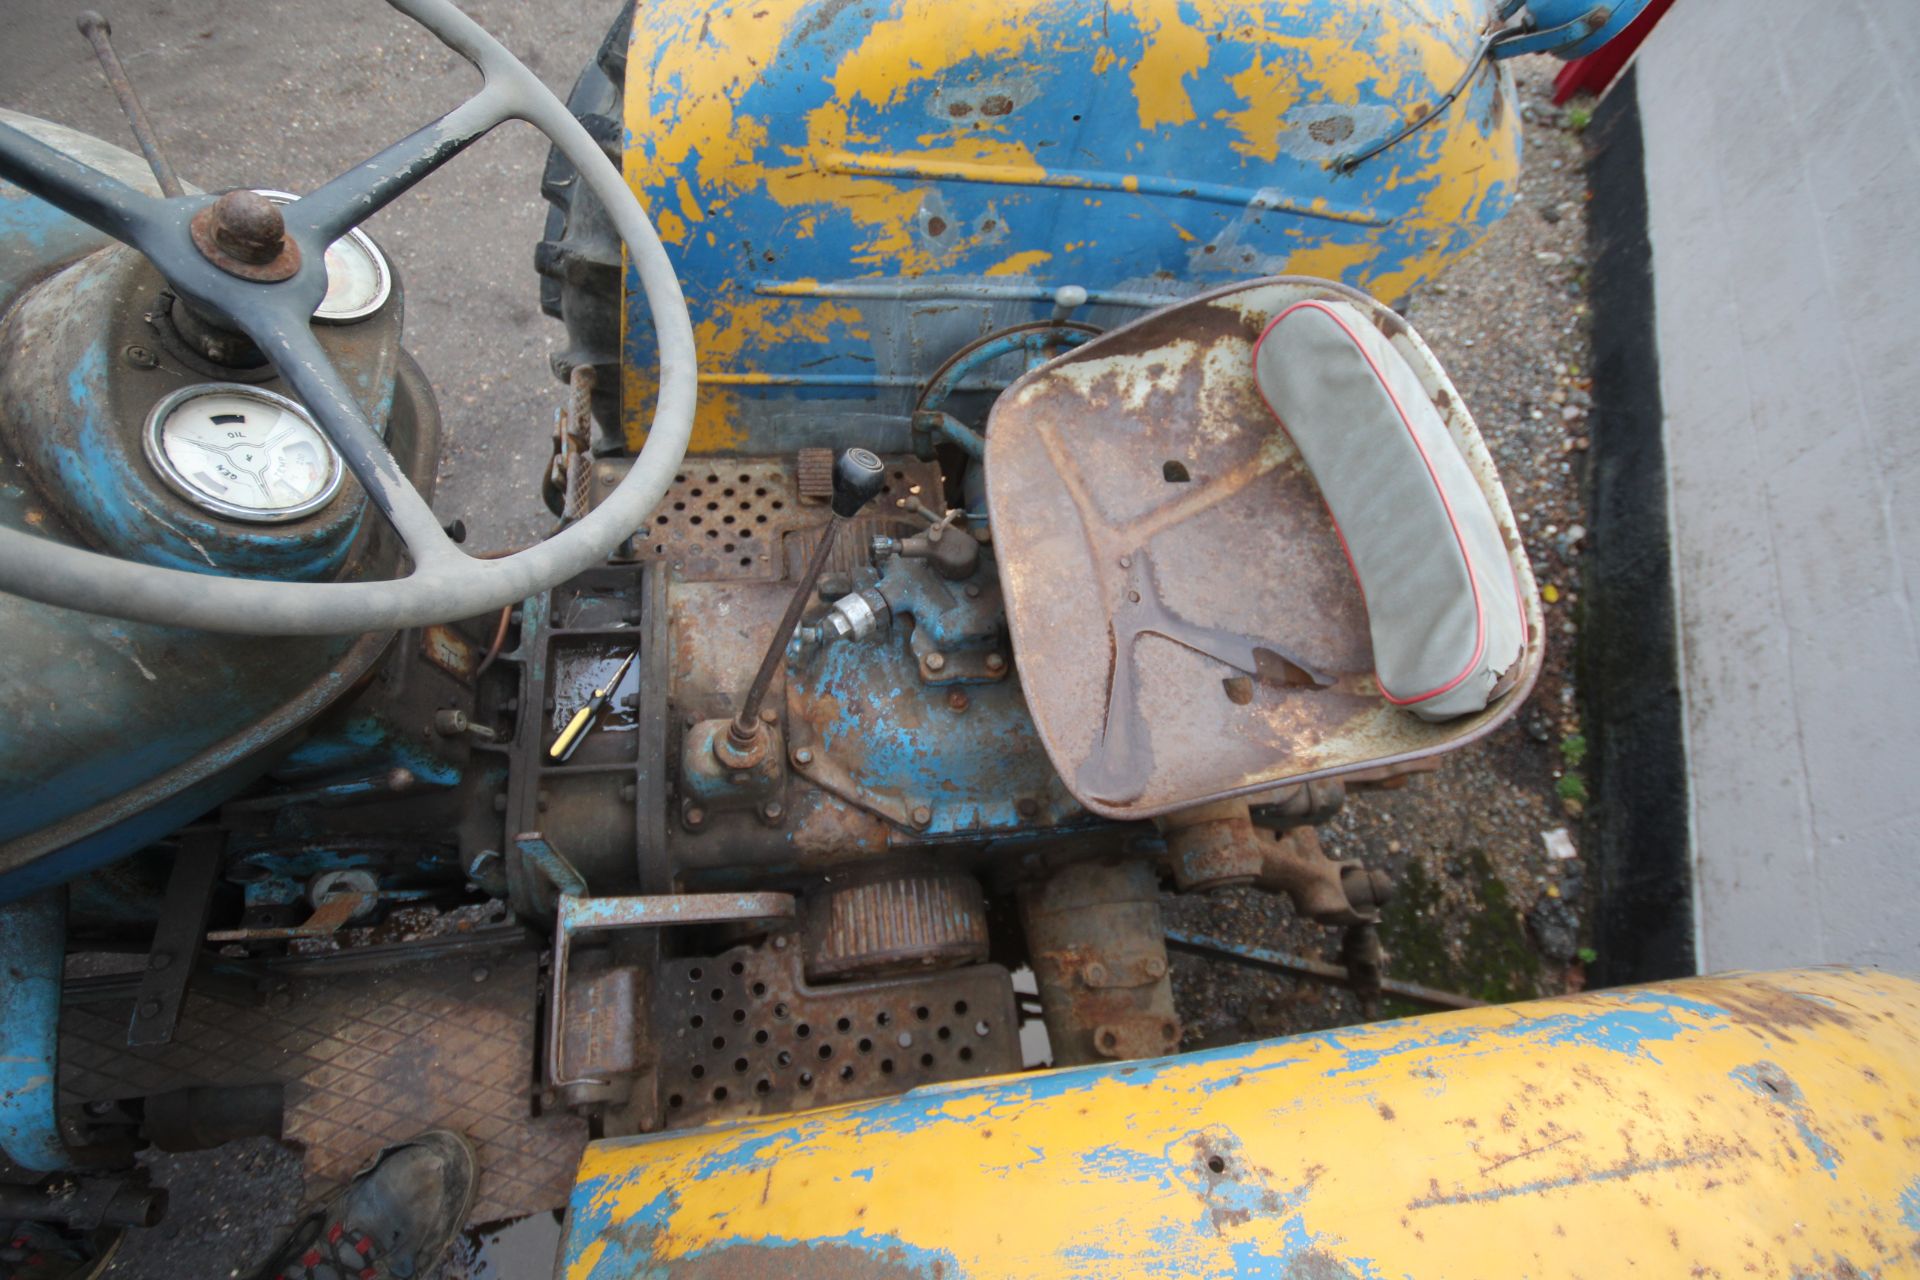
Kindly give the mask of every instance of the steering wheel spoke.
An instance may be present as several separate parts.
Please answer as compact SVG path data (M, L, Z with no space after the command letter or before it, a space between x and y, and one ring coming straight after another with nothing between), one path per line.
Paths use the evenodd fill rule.
M322 244L331 243L396 199L514 114L508 96L489 84L460 106L343 173L283 209L290 230L311 233Z
M304 315L277 308L267 317L241 320L248 334L311 413L372 502L406 545L418 569L425 570L450 560L467 559L447 535L428 504L411 483L313 333Z
M147 229L166 217L168 201L142 192L51 147L15 127L0 124L0 176L110 236L153 256L154 245Z

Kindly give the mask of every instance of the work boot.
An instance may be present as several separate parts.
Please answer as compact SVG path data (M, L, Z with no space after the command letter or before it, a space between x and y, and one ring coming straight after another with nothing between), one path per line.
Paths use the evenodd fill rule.
M119 1244L119 1233L112 1233L109 1244L102 1250L93 1247L93 1238L81 1233L65 1231L46 1224L0 1220L0 1280L91 1280L102 1272Z
M405 1280L428 1274L440 1262L471 1211L477 1190L478 1163L470 1143L461 1134L435 1129L388 1149L315 1213L300 1224L261 1274L271 1280Z

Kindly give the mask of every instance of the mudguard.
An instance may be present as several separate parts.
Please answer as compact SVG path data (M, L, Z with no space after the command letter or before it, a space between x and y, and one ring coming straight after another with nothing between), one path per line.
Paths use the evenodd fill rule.
M1141 1276L1412 1277L1660 1275L1912 1275L1920 1265L1920 982L1876 972L1813 970L1692 980L1349 1028L1156 1060L987 1080L815 1113L590 1146L572 1198L562 1272L571 1280L685 1277L1086 1277Z

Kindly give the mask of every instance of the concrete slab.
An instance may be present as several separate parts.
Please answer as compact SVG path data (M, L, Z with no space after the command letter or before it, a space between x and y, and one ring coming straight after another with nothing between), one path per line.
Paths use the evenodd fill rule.
M1920 971L1920 797L1905 774L1920 744L1920 650L1912 588L1920 563L1920 435L1913 427L1920 377L1911 342L1920 314L1920 106L1897 51L1920 49L1920 7L1848 4L1848 18L1781 0L1700 0L1674 8L1642 51L1636 71L1643 128L1686 714L1701 967L1709 969L1852 960Z

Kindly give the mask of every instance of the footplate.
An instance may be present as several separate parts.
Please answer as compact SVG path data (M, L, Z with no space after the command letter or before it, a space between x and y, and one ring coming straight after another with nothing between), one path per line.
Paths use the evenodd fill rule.
M659 1088L666 1124L675 1128L716 1120L810 1108L899 1093L918 1085L1018 1071L1022 1064L1014 998L1007 970L991 964L905 979L809 986L804 981L797 942L778 934L763 946L734 948L717 957L665 961L661 966L652 1026L660 1055Z
M262 998L196 989L187 998L172 1045L127 1048L131 1001L68 1002L61 1024L62 1092L72 1101L129 1098L194 1085L236 1085L281 1082L287 1086L286 1138L304 1147L308 1197L315 1198L352 1175L385 1146L433 1126L459 1129L476 1144L482 1175L472 1221L491 1221L556 1208L565 1202L586 1133L584 1122L564 1113L535 1116L535 1013L538 1003L537 954L525 946L320 976L339 956L291 973Z

